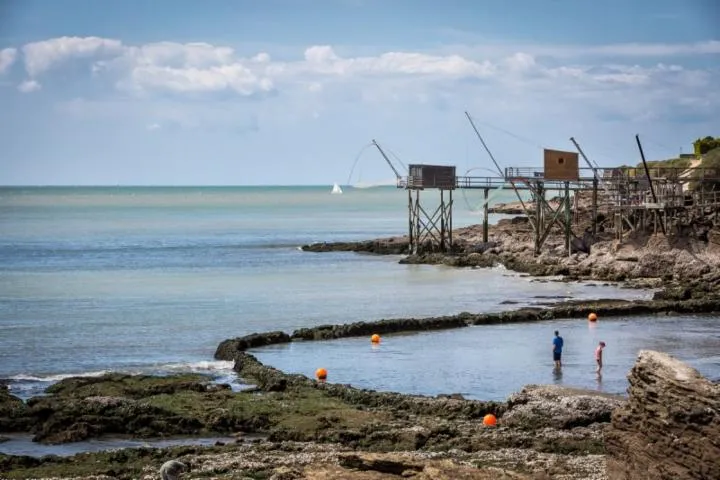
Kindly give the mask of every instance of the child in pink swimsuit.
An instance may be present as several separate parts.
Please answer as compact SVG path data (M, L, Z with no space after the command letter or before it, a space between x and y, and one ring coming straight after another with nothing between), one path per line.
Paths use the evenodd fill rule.
M601 372L602 366L603 350L606 344L602 341L600 341L598 346L595 351L595 357L597 365L597 369L596 371L599 375Z

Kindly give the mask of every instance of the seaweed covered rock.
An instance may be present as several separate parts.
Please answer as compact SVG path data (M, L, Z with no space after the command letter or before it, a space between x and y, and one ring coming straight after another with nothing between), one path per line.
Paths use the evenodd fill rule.
M124 434L139 437L148 437L213 433L229 433L248 426L253 427L259 417L245 407L246 397L234 394L227 385L210 384L209 379L196 375L182 375L159 377L140 375L109 374L98 377L77 377L65 379L46 389L47 395L29 399L24 414L26 422L22 430L34 434L34 441L46 443L62 443L78 441L105 435Z
M119 397L88 397L84 399L63 399L59 400L48 398L35 402L30 411L43 420L35 429L34 441L49 443L62 443L78 441L96 437L106 434L131 434L141 437L164 435L192 434L200 432L203 426L202 422L195 418L188 417L154 406L142 401Z
M611 426L606 429L605 438L608 457L608 478L621 480L642 478L648 480L695 479L720 479L720 386L707 380L694 369L674 358L662 353L651 351L641 351L634 366L629 375L629 399L627 403L613 412Z
M355 242L319 242L301 246L301 250L308 252L352 252L382 254L402 254L407 253L409 244L407 235L402 237L393 237Z
M20 398L16 397L10 393L7 385L0 383L0 432L6 432L23 431L27 429L31 423L27 415L27 406Z
M254 333L243 337L239 337L225 340L218 346L214 355L215 359L220 360L233 361L237 353L242 352L248 349L283 343L289 343L291 339L289 335L281 331L275 331L264 333Z

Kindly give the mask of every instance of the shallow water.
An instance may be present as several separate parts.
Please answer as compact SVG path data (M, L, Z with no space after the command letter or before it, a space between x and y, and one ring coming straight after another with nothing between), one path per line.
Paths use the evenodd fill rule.
M224 339L253 333L384 318L420 317L505 310L566 298L647 298L653 293L594 284L541 282L500 269L457 269L435 266L398 264L399 257L332 253L315 254L298 251L298 246L315 241L349 241L404 234L407 223L407 193L392 188L346 189L344 195L329 195L329 187L119 188L0 188L0 378L9 378L11 392L24 398L39 394L49 385L71 375L100 375L108 371L164 374L178 372L204 373L240 388L230 362L213 362L214 349ZM330 369L330 380L371 388L427 394L462 392L473 398L500 399L527 383L559 382L611 391L624 391L623 379L637 348L655 341L659 349L680 348L678 353L717 377L718 329L699 319L667 318L656 321L603 320L595 327L608 343L606 373L601 384L594 384L592 353L596 339L584 320L480 327L423 334L387 336L376 350L371 348L367 338L277 346L258 352L261 359L281 368L310 375L319 365ZM567 341L566 364L562 378L553 377L549 359L551 332L558 324ZM478 197L455 196L454 227L479 223ZM93 449L95 442L65 448ZM513 200L503 192L496 202ZM15 444L0 444L0 453Z
M123 188L0 188L0 378L10 378L12 392L24 397L40 394L50 383L72 375L98 375L106 371L145 373L195 371L223 377L233 374L226 363L211 361L216 347L224 339L251 333L384 318L419 317L516 308L502 303L509 300L525 305L545 301L544 296L648 298L649 292L579 284L537 283L502 269L464 270L433 266L398 265L399 258L348 253L307 253L296 248L311 241L358 240L404 233L407 223L407 196L394 188L348 189L344 195L330 195L327 187ZM458 197L453 219L456 226L475 223L482 218L464 209Z
M377 390L419 394L461 393L467 398L486 400L503 400L527 384L553 384L590 389L608 393L624 394L627 387L626 378L641 348L665 352L689 363L711 379L720 380L720 316L639 316L635 317L601 319L593 324L584 319L568 319L519 324L474 326L465 328L412 334L385 335L378 346L371 345L368 338L351 338L328 341L291 343L250 350L260 361L287 372L300 373L312 377L316 368L323 367L328 370L328 381ZM551 350L554 330L559 330L564 339L563 367L560 373L554 371ZM606 341L604 365L601 378L595 374L594 350L600 340Z
M137 440L111 437L56 445L46 445L33 442L31 435L21 434L11 434L5 436L10 439L0 444L0 453L8 455L24 455L36 457L41 457L46 455L71 456L80 453L122 449L127 448L161 448L187 445L210 446L218 442L231 443L237 440L232 437L184 438L164 439L151 439Z

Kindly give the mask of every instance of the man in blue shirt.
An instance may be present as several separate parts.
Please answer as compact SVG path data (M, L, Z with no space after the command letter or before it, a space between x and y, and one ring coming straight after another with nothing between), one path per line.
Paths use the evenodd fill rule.
M561 368L561 359L563 344L564 344L563 339L560 335L558 331L555 331L555 336L553 340L553 359L555 363L555 368Z

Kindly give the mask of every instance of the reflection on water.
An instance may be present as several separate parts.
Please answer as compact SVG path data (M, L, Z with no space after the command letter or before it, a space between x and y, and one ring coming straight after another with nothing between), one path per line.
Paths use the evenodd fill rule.
M369 338L353 338L319 342L301 342L256 349L252 352L263 362L289 372L302 373L312 378L315 368L324 367L329 371L328 381L351 384L357 387L417 394L461 393L468 398L487 400L502 400L525 385L549 383L623 394L627 387L626 377L640 349L648 349L666 352L689 363L712 380L720 379L720 327L717 316L648 316L603 319L592 325L583 318L510 325L487 325L451 330L413 334L385 335L380 345L372 348ZM551 351L553 330L559 330L565 341L562 371L554 371ZM602 377L597 376L594 352L600 339L606 342Z
M85 441L55 445L46 445L33 442L31 435L23 434L10 434L5 436L10 440L0 443L0 453L10 455L23 455L39 457L47 455L70 456L85 452L93 452L126 448L140 448L145 447L160 448L187 445L209 446L218 443L231 443L237 440L231 437L189 438L161 439L151 439L139 440L119 438L112 438L94 439Z

